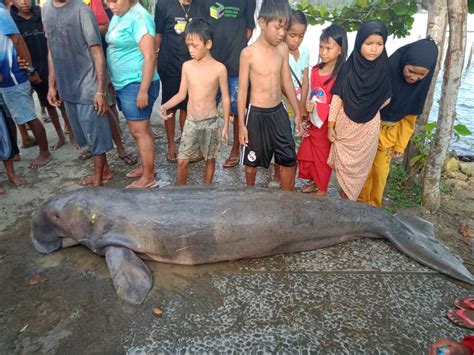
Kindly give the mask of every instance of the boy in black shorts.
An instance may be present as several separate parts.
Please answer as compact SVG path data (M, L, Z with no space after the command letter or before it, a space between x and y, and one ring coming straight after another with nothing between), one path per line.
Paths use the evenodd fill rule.
M282 85L295 114L295 120L296 132L300 137L303 133L299 108L291 78L289 63L288 46L283 42L290 20L291 9L287 0L264 0L261 9L258 19L258 24L261 29L261 34L256 42L242 51L240 60L238 102L240 142L243 146L241 152L241 161L245 166L246 182L248 186L255 186L257 166L268 168L273 155L275 155L275 163L281 165L281 188L286 191L293 191L294 187L296 168L296 160L295 145L288 115L281 101L282 94L281 89ZM247 93L249 82L251 86L250 104L245 115L245 107L247 100Z

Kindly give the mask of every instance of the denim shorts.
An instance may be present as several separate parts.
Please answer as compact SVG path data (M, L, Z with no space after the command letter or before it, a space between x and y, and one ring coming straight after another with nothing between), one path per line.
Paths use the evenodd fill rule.
M231 104L230 110L234 115L238 115L238 101L237 103L238 95L238 90L239 78L237 77L228 77L228 83L229 93ZM216 99L216 104L219 104L221 100L221 93L219 88Z
M31 94L31 86L29 81L16 85L9 87L0 87L0 93L3 97L4 101L10 112L12 117L16 124L24 124L29 122L37 118L35 110L34 102L33 98Z
M160 82L161 81L157 80L152 82L149 88L148 93L148 106L144 109L140 109L136 106L136 102L139 89L141 83L137 82L128 84L120 90L116 90L117 97L117 104L120 110L123 114L127 120L146 120L150 119L152 112L154 104L159 95L160 86Z

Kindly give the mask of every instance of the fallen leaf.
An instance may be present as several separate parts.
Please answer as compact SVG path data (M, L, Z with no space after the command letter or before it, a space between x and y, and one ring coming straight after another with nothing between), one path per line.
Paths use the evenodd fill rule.
M29 324L27 324L18 332L21 333L22 333L28 328Z
M160 308L157 307L153 309L153 314L157 317L161 317L163 315L164 311Z
M45 281L46 281L46 279L42 277L40 273L36 273L38 274L34 274L28 281L28 284L31 286L39 284Z
M463 237L464 238L464 242L469 245L470 243L470 239L471 237L469 229L467 225L468 224L462 223L460 225L459 223L458 231Z

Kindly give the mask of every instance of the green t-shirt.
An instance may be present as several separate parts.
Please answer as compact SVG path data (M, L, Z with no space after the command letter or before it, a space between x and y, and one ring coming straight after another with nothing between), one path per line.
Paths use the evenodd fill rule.
M129 11L122 16L114 15L111 21L105 38L108 44L107 53L107 63L113 85L118 90L133 82L142 82L142 67L144 60L142 53L139 47L139 43L143 36L147 34L155 37L155 24L150 14L137 2ZM154 69L153 81L159 80L158 72Z

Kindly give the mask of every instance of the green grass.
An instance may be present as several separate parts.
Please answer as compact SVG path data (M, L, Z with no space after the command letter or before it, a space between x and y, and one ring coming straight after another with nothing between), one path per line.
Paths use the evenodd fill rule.
M393 212L397 210L409 208L421 205L421 184L418 177L412 177L406 172L402 166L397 164L397 165L392 166L389 176L385 192L385 196L389 198L390 202L390 206L386 208L387 212Z

